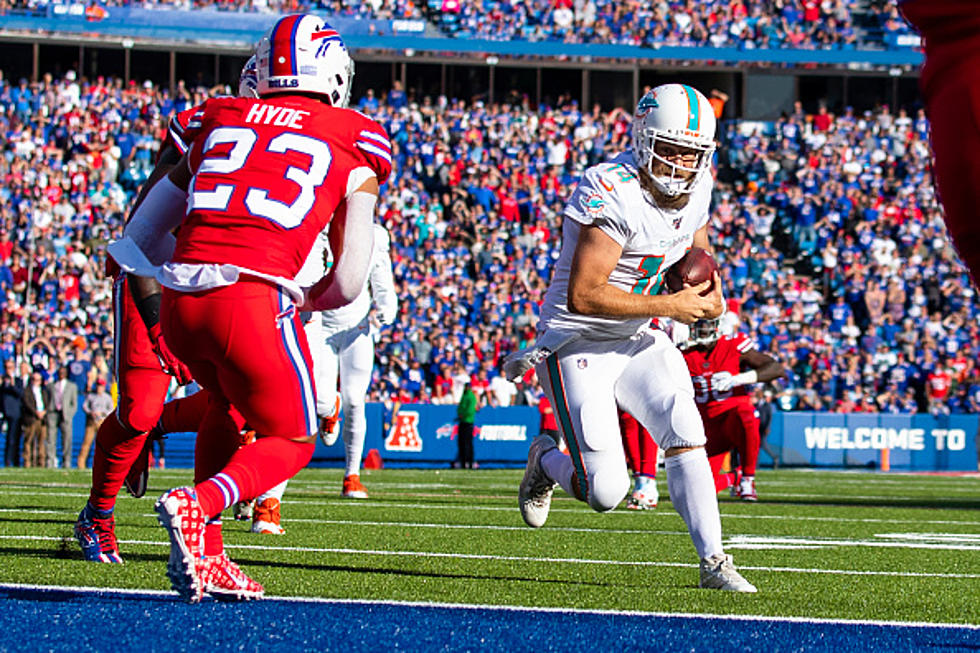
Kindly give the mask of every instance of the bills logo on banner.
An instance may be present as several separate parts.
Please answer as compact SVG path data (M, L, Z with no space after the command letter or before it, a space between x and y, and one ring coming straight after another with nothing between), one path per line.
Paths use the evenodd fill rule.
M422 452L422 440L419 430L419 413L414 411L407 411L401 410L394 416L393 423L385 442L385 449L391 451Z
M451 440L455 440L458 430L458 425L454 423L445 423L436 429L436 439L443 439L447 438Z

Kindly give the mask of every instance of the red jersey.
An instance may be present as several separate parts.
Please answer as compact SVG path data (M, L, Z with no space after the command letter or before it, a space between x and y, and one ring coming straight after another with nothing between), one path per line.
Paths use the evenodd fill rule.
M169 122L166 137L159 150L161 154L171 145L179 151L181 155L185 154L192 144L192 140L186 140L194 137L200 130L205 104L201 104L177 113L173 115Z
M725 412L739 403L749 402L747 386L739 386L727 391L720 392L713 387L713 379L719 378L723 375L729 377L740 373L740 360L743 353L757 349L755 343L746 335L739 333L732 336L721 336L710 351L699 346L690 348L683 353L693 382L695 393L695 399L700 409L712 417Z
M928 396L934 400L945 400L949 393L952 385L952 377L944 370L939 370L928 374L927 381Z
M391 151L386 132L376 122L353 110L332 107L312 98L301 96L280 96L266 99L222 98L206 101L199 131L190 127L183 132L184 142L192 142L188 161L193 177L188 190L188 214L180 229L172 262L194 264L228 264L275 277L294 279L318 236L350 191L371 175L383 184L391 171Z

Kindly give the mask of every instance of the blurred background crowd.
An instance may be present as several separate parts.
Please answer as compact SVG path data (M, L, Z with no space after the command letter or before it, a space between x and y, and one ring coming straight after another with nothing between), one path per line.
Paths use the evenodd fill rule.
M806 114L800 106L773 122L721 122L711 223L731 309L727 328L744 331L787 367L789 379L771 391L779 409L854 412L980 412L980 371L976 370L977 312L972 283L947 241L928 172L927 120L917 106ZM397 86L365 91L352 103L389 129L395 150L395 172L383 191L378 218L392 234L392 259L402 307L395 325L377 331L377 362L371 399L378 401L456 403L467 380L487 405L534 402L539 391L533 383L516 387L498 378L501 358L532 340L538 307L558 253L562 206L584 169L629 146L630 112L583 106L564 96L536 107L516 91L499 103L410 95ZM62 76L43 75L38 83L0 78L0 361L4 366L4 415L10 384L54 383L62 372L79 388L79 409L87 397L113 389L111 280L104 275L105 244L120 235L128 207L152 167L169 116L223 89L188 88L181 82L173 95L149 82L124 84L120 79L81 79L70 71ZM731 2L750 11L759 3ZM718 3L687 3L704 9ZM533 8L531 1L507 6Z

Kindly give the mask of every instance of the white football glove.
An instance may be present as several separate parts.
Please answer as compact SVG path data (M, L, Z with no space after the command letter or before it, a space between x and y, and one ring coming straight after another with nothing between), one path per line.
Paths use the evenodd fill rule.
M726 392L740 386L752 384L758 382L758 374L754 369L749 371L734 375L725 372L717 373L712 376L712 389L718 392Z

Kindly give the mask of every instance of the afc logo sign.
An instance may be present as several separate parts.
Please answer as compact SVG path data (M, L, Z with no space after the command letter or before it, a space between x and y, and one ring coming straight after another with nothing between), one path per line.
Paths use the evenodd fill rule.
M415 411L409 411L401 410L393 418L393 422L385 441L385 449L391 451L422 452L422 441L419 429L419 413Z

